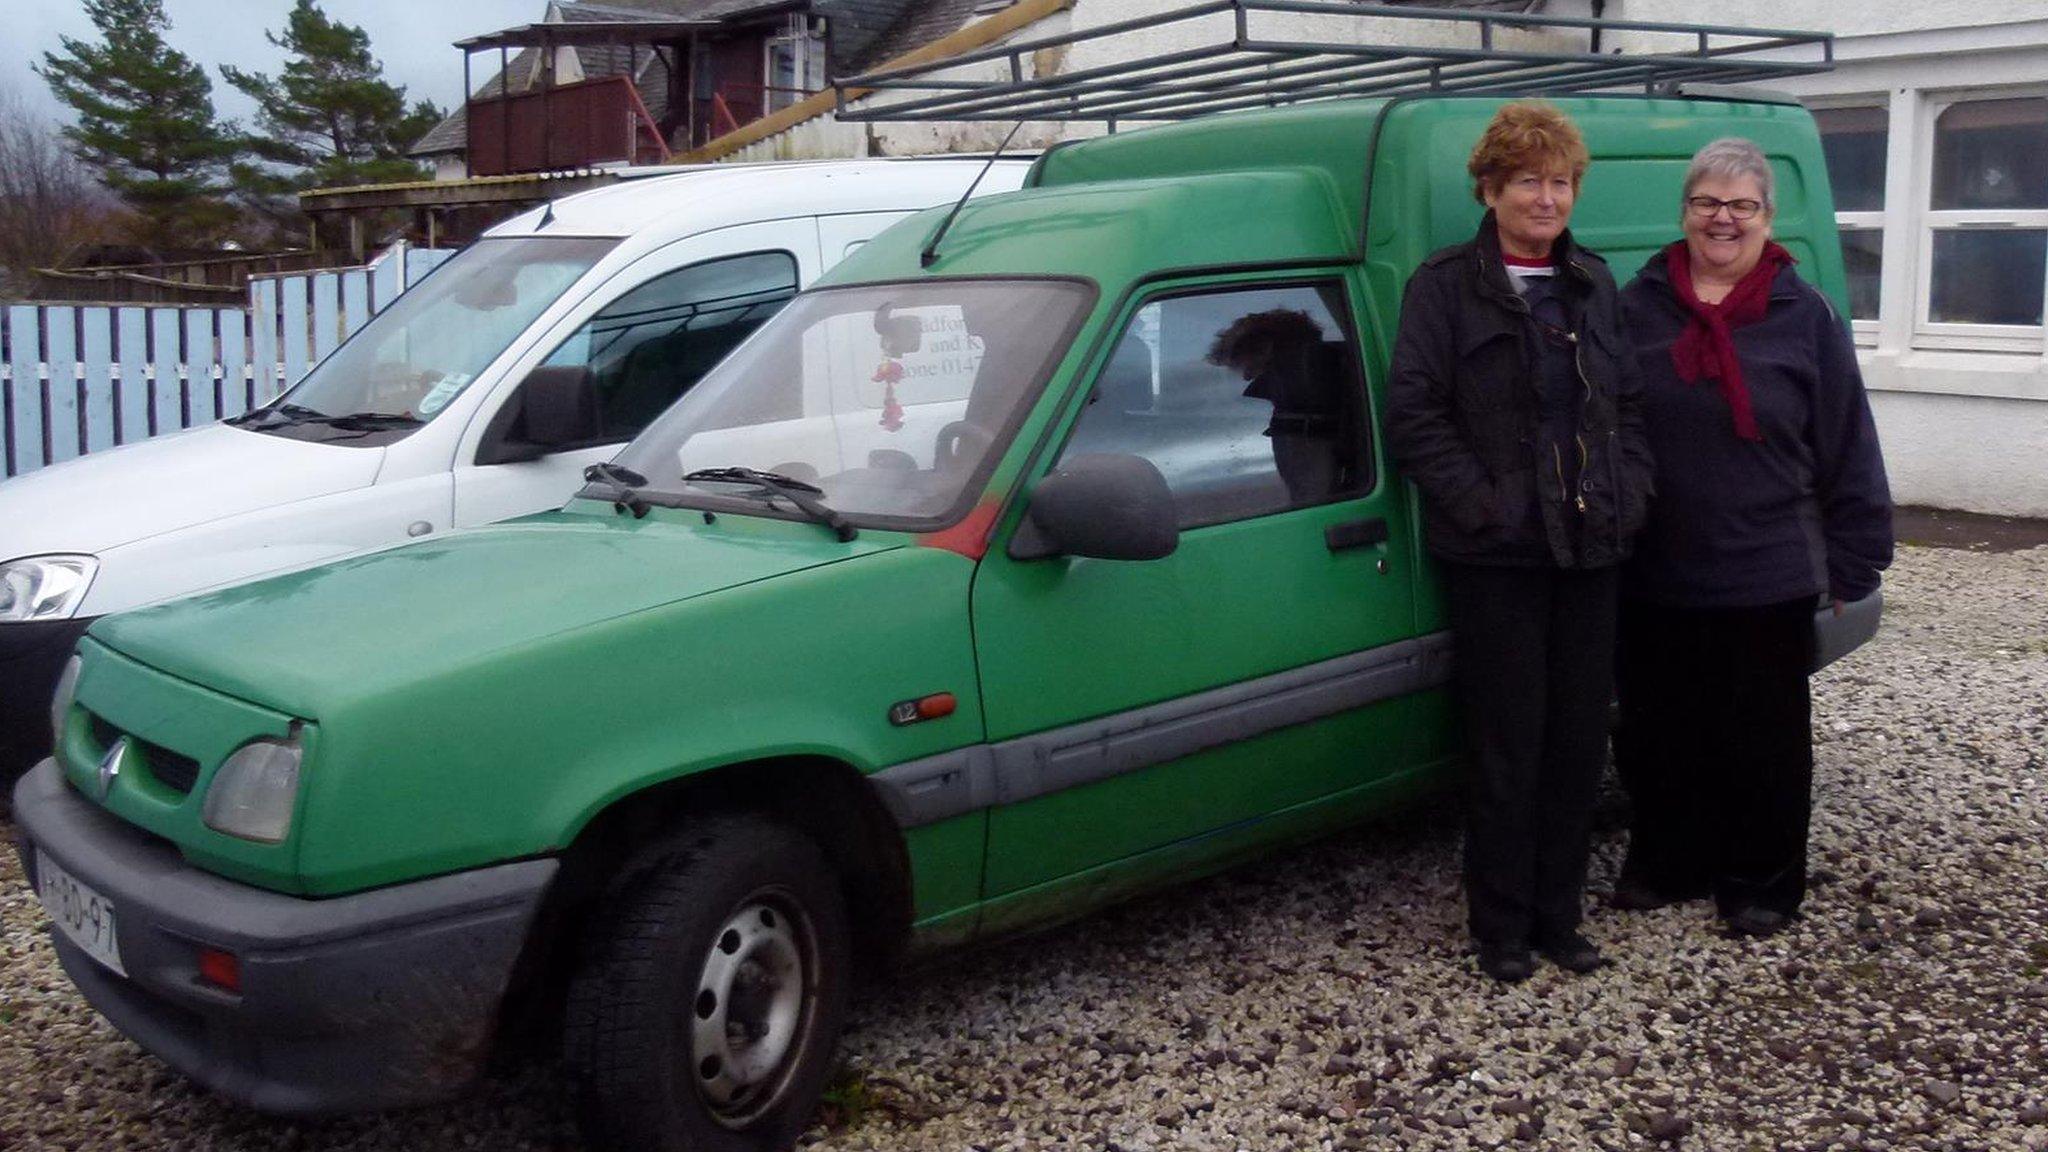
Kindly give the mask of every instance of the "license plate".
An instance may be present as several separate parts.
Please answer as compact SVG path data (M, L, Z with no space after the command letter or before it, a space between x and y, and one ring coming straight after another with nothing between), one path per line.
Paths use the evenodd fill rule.
M115 912L111 901L71 875L38 848L37 863L38 894L45 910L65 937L95 960L117 973L126 975L119 956Z

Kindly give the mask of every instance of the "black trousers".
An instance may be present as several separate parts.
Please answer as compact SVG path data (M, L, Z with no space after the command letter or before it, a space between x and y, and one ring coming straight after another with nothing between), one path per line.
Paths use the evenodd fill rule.
M1624 600L1618 675L1623 720L1616 739L1617 766L1633 807L1632 836L1622 877L1675 897L1714 896L1724 916L1749 905L1791 915L1804 898L1813 762L1808 674L1812 652L1812 598L1753 608L1688 609Z
M1606 759L1608 715L1613 685L1617 584L1615 572L1446 564L1448 604L1454 636L1457 684L1467 743L1465 874L1469 922L1473 937L1487 943L1540 942L1575 931L1580 921L1594 797Z

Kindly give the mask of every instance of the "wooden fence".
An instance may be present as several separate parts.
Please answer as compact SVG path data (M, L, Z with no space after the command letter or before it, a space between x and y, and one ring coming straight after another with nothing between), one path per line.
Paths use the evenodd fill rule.
M416 249L399 244L365 267L323 273L262 276L250 280L248 308L163 307L26 304L0 308L0 449L9 478L94 451L239 414L274 397L396 297L452 254L449 250Z

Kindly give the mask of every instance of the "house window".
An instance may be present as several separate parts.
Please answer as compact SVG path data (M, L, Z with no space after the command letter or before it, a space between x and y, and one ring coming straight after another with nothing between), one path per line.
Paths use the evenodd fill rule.
M1850 295L1851 315L1859 334L1874 338L1880 303L1888 125L1888 110L1883 107L1845 107L1815 110L1833 195Z
M766 72L767 110L774 111L787 107L824 88L826 76L825 39L804 16L792 16L783 33L768 42Z
M1920 342L1936 346L2039 348L2048 288L2048 97L1957 100L1935 109L1932 126L1931 182L1920 242L1923 293L1919 318Z

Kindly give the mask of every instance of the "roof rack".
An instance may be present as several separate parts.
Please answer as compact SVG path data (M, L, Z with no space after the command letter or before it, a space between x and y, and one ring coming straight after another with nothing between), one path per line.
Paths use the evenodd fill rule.
M1828 71L1833 65L1833 37L1829 33L1413 7L1331 0L1207 0L1160 14L834 80L838 118L847 121L1088 121L1165 120L1335 97L1419 94L1562 94L1641 87L1652 94L1675 93L1684 82L1740 83ZM1672 50L1623 54L1598 51L1602 34L1635 33ZM1040 53L1106 63L1039 75ZM1177 46L1142 57L1131 51L1140 35L1149 39ZM1585 31L1585 49L1558 47L1555 32ZM1402 31L1463 44L1389 43ZM851 106L870 92L911 94L902 99Z

